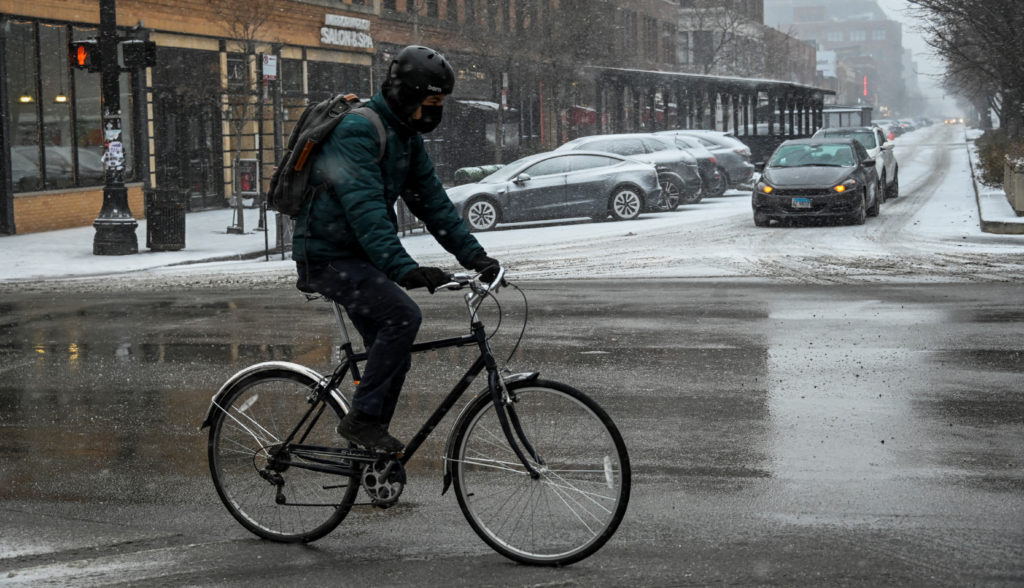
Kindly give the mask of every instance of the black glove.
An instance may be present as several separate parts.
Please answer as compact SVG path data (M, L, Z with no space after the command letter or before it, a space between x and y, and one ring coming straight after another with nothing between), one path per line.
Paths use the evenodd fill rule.
M438 268L421 266L409 271L400 278L398 282L401 286L409 290L422 287L426 287L432 295L437 288L451 281L451 276L446 272Z
M481 272L481 280L488 283L492 283L497 276L500 269L500 264L497 260L487 256L486 254L480 254L471 261L468 268Z

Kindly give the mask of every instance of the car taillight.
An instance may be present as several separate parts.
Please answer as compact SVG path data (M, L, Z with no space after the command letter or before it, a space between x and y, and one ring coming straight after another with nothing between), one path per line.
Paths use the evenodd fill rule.
M713 156L712 155L710 159L711 163L717 163L717 158Z
M741 148L735 148L734 151L739 154L743 156L748 157L751 155L751 150L750 152L749 148L743 147L739 147Z

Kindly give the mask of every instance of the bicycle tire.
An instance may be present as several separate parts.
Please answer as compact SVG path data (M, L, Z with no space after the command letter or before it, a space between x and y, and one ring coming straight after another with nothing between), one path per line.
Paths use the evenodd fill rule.
M591 556L611 538L626 513L631 485L631 470L627 451L619 431L605 411L586 395L570 386L550 381L517 382L507 386L517 399L514 406L527 440L544 464L530 462L541 475L534 481L509 446L502 431L489 393L475 398L455 434L453 481L459 506L474 531L494 550L513 561L535 565L567 565Z
M214 411L209 433L208 456L211 474L218 494L233 517L252 533L269 540L290 543L314 541L331 532L347 516L360 487L357 479L294 467L278 472L284 480L282 490L288 503L276 503L277 486L261 476L260 471L267 463L267 447L288 436L308 409L310 392L316 384L310 376L281 368L255 374L240 381L219 402L220 409ZM328 397L325 407L303 444L338 447L339 438L335 429L344 411L333 398Z

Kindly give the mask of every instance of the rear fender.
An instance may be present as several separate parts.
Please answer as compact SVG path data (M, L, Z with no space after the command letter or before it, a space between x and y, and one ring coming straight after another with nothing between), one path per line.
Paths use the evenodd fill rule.
M272 371L290 371L309 378L315 382L320 382L326 378L314 370L295 363L276 361L270 361L257 364L247 367L236 373L226 381L212 398L204 419L199 429L208 428L215 410L221 404L221 400L241 382L254 375ZM339 390L334 389L329 392L347 413L350 408L350 403Z

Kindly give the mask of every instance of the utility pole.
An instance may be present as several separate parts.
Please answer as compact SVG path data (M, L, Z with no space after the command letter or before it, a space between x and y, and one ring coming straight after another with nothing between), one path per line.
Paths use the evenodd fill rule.
M130 211L124 182L125 156L122 138L119 77L121 70L118 60L118 38L116 24L116 0L99 0L100 8L99 48L101 59L101 105L104 146L103 158L105 173L102 208L93 225L96 230L93 243L93 255L121 255L138 253L138 242L135 232L138 224Z

